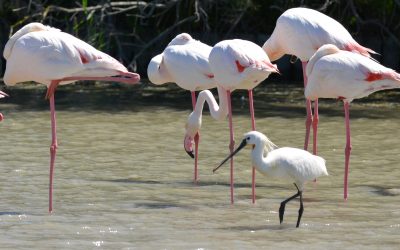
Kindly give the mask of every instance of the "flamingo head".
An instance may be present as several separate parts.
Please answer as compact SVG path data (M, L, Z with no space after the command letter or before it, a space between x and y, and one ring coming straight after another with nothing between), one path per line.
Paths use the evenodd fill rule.
M195 156L193 152L193 145L195 142L195 138L199 131L201 127L201 121L202 123L201 114L200 116L196 116L196 115L193 111L189 116L187 122L185 126L185 131L186 129L184 140L184 148L190 157L194 158Z
M186 33L181 33L171 40L171 41L168 45L168 46L175 45L183 45L187 43L192 40L194 39L188 34Z
M163 62L163 54L160 54L152 58L148 65L147 70L148 79L154 84L159 85L172 81L170 78L171 78L168 73Z

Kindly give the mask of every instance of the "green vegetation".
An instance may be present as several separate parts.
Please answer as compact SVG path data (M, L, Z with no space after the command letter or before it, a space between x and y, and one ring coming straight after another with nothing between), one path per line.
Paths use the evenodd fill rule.
M251 40L260 44L271 34L278 16L285 10L293 7L304 6L318 10L334 18L340 22L362 43L381 53L380 61L384 61L387 66L400 69L400 0L302 0L217 0L157 0L147 1L101 0L97 1L91 0L70 1L54 0L11 0L9 1L0 1L0 42L2 48L9 36L26 23L37 21L50 25L72 34L100 49L114 56L132 70L136 71L145 76L147 64L151 57L161 52L170 39L180 32L190 32L195 38L211 44L226 38L239 37ZM2 60L0 66L4 71L4 60Z

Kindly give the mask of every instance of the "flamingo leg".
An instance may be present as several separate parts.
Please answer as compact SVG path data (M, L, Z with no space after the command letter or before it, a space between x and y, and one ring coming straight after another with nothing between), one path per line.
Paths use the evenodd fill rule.
M288 202L301 195L301 191L298 188L296 184L295 185L298 191L296 194L288 198L282 202L281 203L279 210L279 214L280 224L282 224L285 210L285 207ZM302 212L301 210L301 214L300 216L300 211L299 209L299 214L298 223L299 223L301 218ZM300 210L302 207L301 205ZM301 203L302 205L302 200Z
M56 116L55 107L54 92L49 95L50 108L51 116L52 142L50 148L50 164L49 185L49 212L52 212L52 203L53 185L54 165L55 163L56 153L58 145L57 141L56 126ZM59 83L54 81L53 81L51 85L55 85L55 86Z
M196 183L198 182L198 150L200 138L200 134L199 132L195 135L194 139L195 145L195 156L194 173L193 182ZM194 111L196 104L196 95L195 91L191 91L192 105Z
M314 102L314 114L312 122L313 128L313 154L316 155L317 155L317 134L319 118L318 109L318 100L317 98Z
M307 150L308 148L310 133L310 129L312 122L312 112L311 101L308 99L306 99L306 110L307 114L306 121L305 126L306 124L306 132L304 146L304 150ZM302 62L303 75L304 83L304 89L307 85L307 81L306 70L307 62Z
M254 131L256 130L255 121L254 108L253 97L253 93L252 89L249 89L248 92L249 99L249 103L251 118L252 130ZM256 173L254 165L252 168L252 203L254 204L256 199L255 186L255 175Z
M317 134L319 118L318 109L318 100L317 98L314 102L314 114L312 122L313 128L313 154L316 155L317 155ZM316 179L314 179L314 182L316 182Z
M228 89L227 92L228 112L229 121L230 137L230 142L229 147L231 155L232 153L233 152L235 143L234 138L233 124L232 119L232 112L231 97L231 93ZM234 202L234 187L233 168L234 167L233 156L230 160L230 192L231 204L235 203Z
M344 186L344 199L347 200L348 196L348 180L349 170L350 156L352 147L351 143L350 130L349 110L349 102L346 102L345 100L344 105L345 117L346 135L346 139L345 158L345 167Z

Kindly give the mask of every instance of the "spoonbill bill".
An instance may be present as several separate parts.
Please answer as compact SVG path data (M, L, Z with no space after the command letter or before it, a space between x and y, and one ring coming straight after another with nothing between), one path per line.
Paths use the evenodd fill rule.
M229 150L232 152L234 148L234 135L232 119L232 113L231 92L237 89L244 89L248 90L252 129L255 130L255 125L252 89L262 82L272 73L279 73L277 66L271 63L267 55L260 46L250 41L238 39L225 40L218 43L213 47L210 53L209 60L210 66L214 76L216 85L226 91L229 120L230 138ZM233 159L231 159L230 181L231 189L231 203L234 202L234 196ZM255 171L253 167L252 180L252 196L253 204L255 201Z
M304 84L305 88L307 84L307 77L305 73L307 62L316 51L324 44L333 44L341 49L360 53L366 57L370 57L370 53L376 53L372 50L362 46L354 40L350 34L340 23L328 16L315 10L300 7L286 10L277 20L275 28L271 36L263 46L271 61L274 61L286 54L294 55L302 61ZM318 99L314 99L314 117L312 113L311 101L307 99L306 104L307 119L306 120L306 131L304 149L307 150L309 141L311 123L313 126L313 153L317 155L317 130L319 118L318 113Z
M245 134L241 144L217 167L212 171L214 172L222 166L225 162L236 154L247 145L253 145L251 155L252 162L256 169L263 174L266 175L292 181L297 189L297 193L282 202L279 209L279 215L280 223L282 223L286 204L290 201L297 197L300 197L300 208L298 212L298 217L296 227L299 227L301 218L304 210L303 201L303 190L305 182L313 180L318 177L328 175L324 158L312 154L302 149L287 147L278 148L274 143L270 141L268 137L257 131L252 131Z
M214 77L210 69L208 58L212 48L206 44L194 39L188 33L182 33L173 38L162 53L152 58L147 69L147 73L150 81L156 85L160 85L169 82L174 82L180 87L191 92L192 104L193 109L195 109L196 101L196 96L195 91L208 89L216 87L214 80ZM195 158L194 169L194 182L198 182L198 149L200 137L199 133L195 133L190 141L194 140L195 152L193 155L192 144L186 143L189 139L184 142L185 149L192 158Z
M348 199L348 184L349 164L351 149L349 111L350 102L355 99L364 97L376 91L387 89L400 88L400 74L389 68L385 67L373 60L357 53L341 50L336 45L328 44L319 48L309 61L306 70L308 81L305 91L306 98L310 100L315 100L318 98L331 98L343 100L344 104L346 135L345 162L344 189L344 199Z
M50 160L49 206L49 213L52 209L53 173L57 147L56 120L54 93L58 85L68 84L80 80L112 81L131 84L139 82L140 78L138 74L130 72L120 63L115 59L108 55L98 50L81 40L67 33L61 32L60 30L38 23L31 23L26 25L16 32L7 42L4 49L3 56L7 60L4 81L7 85L14 85L21 82L33 81L44 84L48 87L46 97L50 102L52 137L52 142L50 148L51 155Z

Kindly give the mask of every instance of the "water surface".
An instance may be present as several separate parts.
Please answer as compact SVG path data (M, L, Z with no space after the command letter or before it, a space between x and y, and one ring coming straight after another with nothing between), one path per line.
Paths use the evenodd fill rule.
M193 162L183 150L184 125L191 106L189 94L176 88L152 88L145 86L127 88L116 85L99 86L96 90L93 86L77 85L60 88L56 95L59 147L57 154L54 185L54 212L48 215L48 175L50 132L50 122L47 102L43 99L45 90L37 86L20 89L7 89L11 96L0 104L5 120L1 123L0 166L2 170L0 177L0 249L89 249L93 248L118 249L333 249L341 248L364 249L398 249L400 242L400 138L400 116L399 93L378 94L352 104L351 119L353 150L351 155L349 201L343 202L343 181L345 134L342 103L333 101L321 101L320 117L319 154L326 159L330 176L318 179L317 183L307 183L305 193L305 209L300 229L295 229L298 207L298 200L288 204L283 225L279 225L278 210L280 202L297 192L292 184L257 174L257 203L252 205L250 198L251 188L250 149L245 149L236 158L235 183L235 205L229 205L229 169L227 165L213 175L212 170L227 154L229 133L226 121L215 122L206 112L203 117L199 160L200 180L198 185L192 184ZM256 127L279 146L303 147L305 113L301 89L297 86L266 85L266 89L255 91ZM251 128L246 101L241 99L247 92L234 92L234 124L237 141Z

